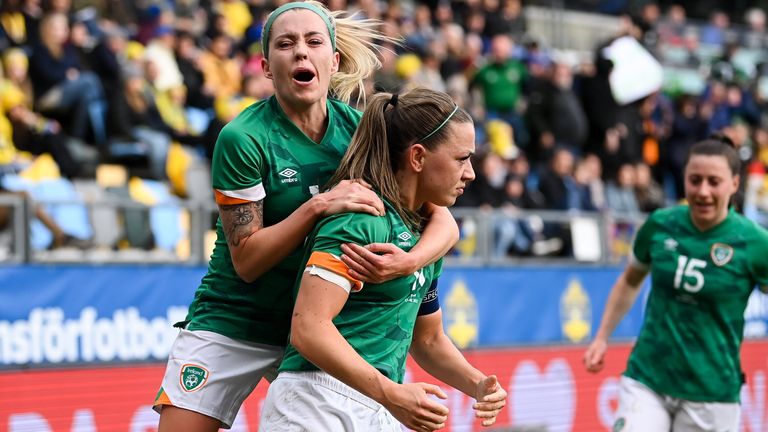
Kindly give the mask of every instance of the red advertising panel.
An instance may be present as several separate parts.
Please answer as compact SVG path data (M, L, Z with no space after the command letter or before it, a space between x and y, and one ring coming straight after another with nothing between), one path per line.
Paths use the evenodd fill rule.
M165 368L161 365L55 370L28 370L0 372L0 431L17 432L79 432L112 431L155 432L158 416L149 408ZM618 376L622 371L631 347L627 344L611 347L607 359L606 371L596 376L586 373L581 364L582 347L553 347L530 349L486 350L466 353L471 362L484 371L497 374L510 395L509 401L500 418L499 426L543 426L549 431L606 431L610 429L616 405ZM768 341L751 341L745 343L742 354L747 383L742 392L742 432L768 432L766 375L768 371ZM444 402L451 411L447 431L464 431L481 430L473 418L472 400L456 391L445 389L450 398ZM246 403L232 430L256 432L259 412L267 387L262 384ZM425 373L410 362L408 376L411 381L430 381Z

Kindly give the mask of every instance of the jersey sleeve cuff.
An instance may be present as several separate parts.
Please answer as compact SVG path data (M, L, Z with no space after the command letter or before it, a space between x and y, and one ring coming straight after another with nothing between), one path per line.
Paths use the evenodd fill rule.
M642 270L646 271L650 270L650 263L645 263L639 260L634 253L635 252L630 252L629 260L629 264L633 267Z
M311 255L306 265L306 269L317 268L317 270L310 270L310 274L315 274L328 281L336 284L342 287L348 292L359 292L363 287L363 282L353 278L348 274L348 268L341 259L331 253L314 251ZM334 280L324 277L328 272L335 276ZM345 281L341 283L336 282L337 278L343 279ZM349 288L345 288L346 284L348 284ZM321 272L318 270L325 270L325 272Z

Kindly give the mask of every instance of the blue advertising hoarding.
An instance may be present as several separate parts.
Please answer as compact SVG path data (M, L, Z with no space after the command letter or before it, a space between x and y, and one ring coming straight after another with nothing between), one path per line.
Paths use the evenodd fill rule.
M152 361L164 361L177 331L172 324L183 319L205 269L200 267L170 266L10 266L0 268L0 368L52 364ZM450 267L445 270L438 286L446 331L460 348L543 344L586 343L597 328L610 290L621 269L567 267L465 268ZM768 296L754 292L747 308L745 334L749 337L765 337L768 326ZM646 283L638 301L613 333L616 340L636 337L642 322L642 309L648 288Z

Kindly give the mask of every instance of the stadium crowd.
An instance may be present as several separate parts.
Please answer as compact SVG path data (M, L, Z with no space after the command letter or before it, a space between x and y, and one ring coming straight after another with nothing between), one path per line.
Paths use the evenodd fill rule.
M529 32L522 0L481 0L400 2L328 0L328 7L384 20L383 32L404 41L381 52L382 67L368 84L368 94L380 91L396 92L419 86L447 92L473 115L477 128L477 177L457 206L505 210L509 217L496 222L496 256L570 254L567 228L528 216L517 218L515 210L606 211L633 216L682 200L683 166L690 145L716 131L734 140L745 167L737 206L749 217L768 226L768 83L766 17L761 8L749 9L740 24L731 24L729 14L713 10L709 22L691 23L681 5L664 7L649 2L622 15L619 35L634 37L664 65L665 87L629 104L617 103L609 79L612 67L603 50L610 40L588 53L568 53L546 45L540 36ZM0 5L0 192L28 194L33 201L46 199L33 185L45 178L59 181L58 198L82 199L82 185L92 181L98 191L149 203L158 203L158 195L211 201L206 169L219 130L243 108L272 94L272 82L261 73L261 30L267 14L276 4L259 0L1 0ZM52 217L49 238L38 247L91 247L92 229L68 230L69 223ZM139 247L150 247L145 235L120 240ZM0 230L11 223L0 210Z

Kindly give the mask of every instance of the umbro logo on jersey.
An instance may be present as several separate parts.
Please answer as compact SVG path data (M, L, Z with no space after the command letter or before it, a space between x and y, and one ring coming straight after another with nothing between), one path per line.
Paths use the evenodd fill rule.
M284 178L281 179L281 183L292 183L297 182L300 180L294 176L299 173L295 170L290 168L286 168L278 173L278 175Z
M675 251L677 249L678 243L677 241L671 238L667 238L664 242L664 246L665 250L671 251Z
M397 237L398 241L399 240L397 244L400 246L411 246L411 242L412 236L409 232L401 232Z
M732 259L734 252L733 248L731 246L721 243L714 243L711 248L710 255L712 260L715 265L719 266L723 266L729 262Z

